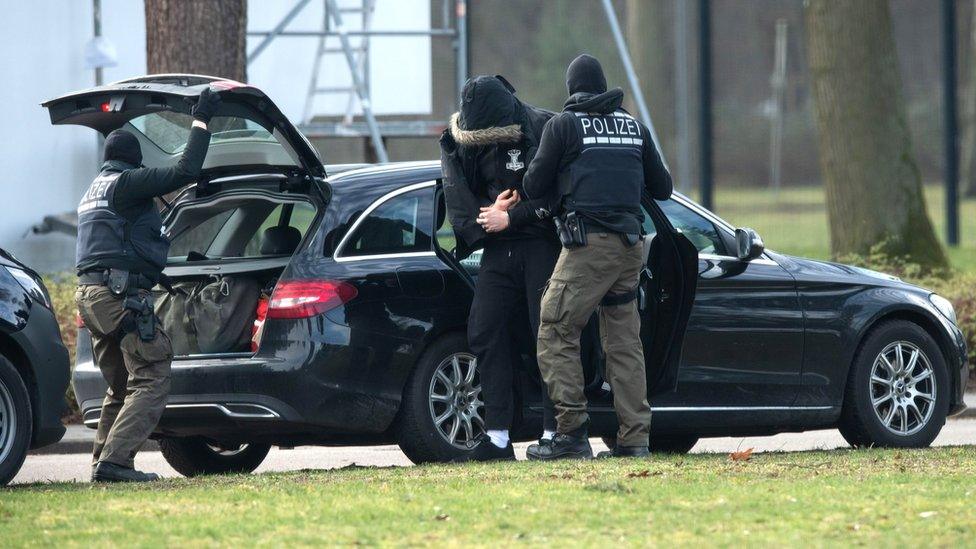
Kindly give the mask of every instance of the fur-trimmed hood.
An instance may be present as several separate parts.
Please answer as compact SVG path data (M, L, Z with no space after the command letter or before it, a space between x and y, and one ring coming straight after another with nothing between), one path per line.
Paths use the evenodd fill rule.
M514 124L503 126L495 126L482 129L472 130L465 130L460 127L460 112L456 112L451 116L449 130L451 135L458 144L464 146L472 146L491 145L501 143L511 143L520 141L523 136L522 128L520 124Z

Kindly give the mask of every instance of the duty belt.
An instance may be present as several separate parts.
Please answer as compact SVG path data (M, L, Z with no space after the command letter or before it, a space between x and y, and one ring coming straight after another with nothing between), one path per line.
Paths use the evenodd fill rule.
M113 273L117 276L124 272L117 269L107 269L105 270L92 270L79 275L78 280L79 285L100 285L108 286L110 283L110 279ZM147 290L152 289L155 284L152 279L142 274L129 272L128 275L128 288L137 289L143 289Z

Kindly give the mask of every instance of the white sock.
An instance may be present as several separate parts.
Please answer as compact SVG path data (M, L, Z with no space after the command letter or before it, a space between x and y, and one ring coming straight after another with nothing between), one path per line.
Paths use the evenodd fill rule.
M487 434L494 445L500 448L504 448L508 446L509 442L509 430L488 430Z
M555 435L555 431L548 430L544 430L541 438L545 440L551 440L553 439Z

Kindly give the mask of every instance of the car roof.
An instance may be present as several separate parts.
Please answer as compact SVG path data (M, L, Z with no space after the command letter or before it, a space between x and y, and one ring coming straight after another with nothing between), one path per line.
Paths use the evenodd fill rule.
M344 188L355 187L359 184L368 181L374 182L379 178L388 181L398 180L404 183L437 179L441 178L441 166L439 161L435 160L421 161L397 162L379 164L363 165L330 176L327 181L336 188Z

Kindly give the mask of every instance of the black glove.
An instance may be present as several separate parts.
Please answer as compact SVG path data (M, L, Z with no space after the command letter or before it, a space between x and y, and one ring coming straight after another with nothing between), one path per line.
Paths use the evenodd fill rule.
M192 114L193 118L202 122L208 124L215 112L219 107L221 103L221 97L208 86L202 91L196 104L192 110Z

